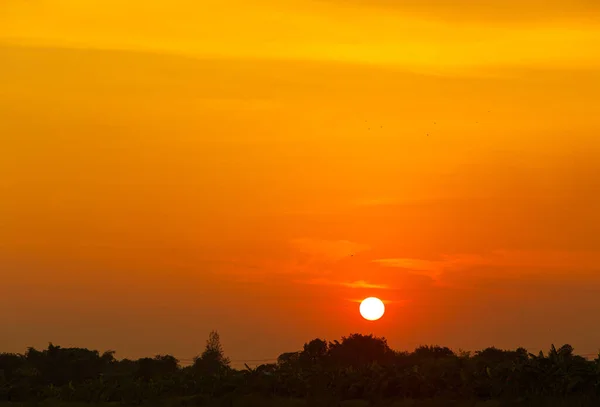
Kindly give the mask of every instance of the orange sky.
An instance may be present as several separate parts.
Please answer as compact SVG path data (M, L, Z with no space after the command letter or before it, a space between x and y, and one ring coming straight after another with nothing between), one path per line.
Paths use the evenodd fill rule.
M596 0L454 1L431 1L293 0L228 1L5 0L0 3L0 291L0 351L20 351L53 343L116 350L122 358L170 352L185 360L200 352L210 329L219 329L227 353L234 361L274 358L317 336L332 340L353 332L383 334L397 350L433 343L464 349L524 346L534 350L568 342L583 354L600 349L600 331L587 316L600 312L600 238L600 54L599 4ZM387 302L387 315L375 324L360 320L356 300L373 295Z

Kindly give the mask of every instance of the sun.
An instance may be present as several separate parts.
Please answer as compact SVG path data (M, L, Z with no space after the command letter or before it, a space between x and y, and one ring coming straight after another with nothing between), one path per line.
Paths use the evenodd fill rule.
M361 302L359 310L363 318L370 321L374 321L380 319L383 315L385 311L385 307L382 301L375 297L370 297L365 299Z

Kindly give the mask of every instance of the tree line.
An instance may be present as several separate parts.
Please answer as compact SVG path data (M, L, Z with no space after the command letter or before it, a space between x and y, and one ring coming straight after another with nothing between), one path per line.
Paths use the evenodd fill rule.
M225 357L218 333L213 331L209 336L203 353L194 359L193 366L182 367L172 355L160 355L133 360L116 358L114 351L100 352L83 348L64 348L51 344L44 350L29 348L24 354L0 353L0 401L56 400L86 402L118 402L126 404L140 404L168 399L179 399L183 406L190 403L199 405L211 400L222 400L233 405L233 400L250 394L268 398L272 397L304 399L311 405L334 405L345 400L365 399L374 405L399 398L419 399L431 398L464 399L498 399L525 400L545 397L566 398L574 396L594 401L600 400L600 357L590 361L576 354L570 345L552 346L547 353L531 354L525 349L503 350L492 347L472 353L462 352L457 353L446 347L436 346L421 346L411 352L395 351L389 347L386 339L371 335L353 334L331 342L317 338L305 344L302 350L279 355L277 362L238 370L231 367L229 359Z

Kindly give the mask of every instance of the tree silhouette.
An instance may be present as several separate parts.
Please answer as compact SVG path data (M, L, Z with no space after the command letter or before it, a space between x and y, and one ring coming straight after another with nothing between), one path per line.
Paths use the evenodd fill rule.
M434 346L430 346L424 345L426 346L421 346L415 349L414 354L415 357L421 359L440 359L455 356L454 352L450 349L446 347Z
M292 364L298 362L301 352L287 352L278 356L277 360L277 364L281 365Z
M343 337L341 342L335 341L329 344L329 354L334 365L341 366L346 366L359 367L368 365L374 362L382 365L392 361L394 357L394 353L389 347L385 338L376 337L372 335L353 334L347 337Z
M308 343L304 343L303 350L299 355L299 362L304 366L309 366L317 364L323 363L328 354L328 346L327 342L321 339L314 339Z
M170 355L158 355L153 358L143 358L138 361L137 377L147 381L151 380L155 380L175 374L178 370L179 366L179 361L174 357Z
M412 352L398 352L391 350L385 339L370 335L354 334L332 342L316 339L305 343L301 351L283 353L276 363L240 370L232 369L222 347L218 333L214 330L209 336L204 350L191 367L181 367L174 356L163 355L135 360L116 359L113 351L100 352L82 348L63 348L50 343L46 350L27 349L24 355L0 353L0 401L21 402L48 400L135 405L140 404L186 406L279 405L267 401L273 397L300 398L310 405L336 406L344 400L361 399L373 405L392 405L394 399L442 399L441 405L451 405L450 400L465 400L464 405L475 405L477 400L498 399L511 403L517 400L530 404L549 405L548 400L564 400L564 405L600 406L600 359L590 361L576 354L572 346L551 347L547 353L529 354L525 349L503 350L491 347L473 353L461 352L458 356L449 348L438 346L420 346Z
M217 331L211 331L207 340L205 349L202 354L194 359L194 368L200 373L206 375L216 375L221 374L230 369L230 362L229 358L225 357L219 334Z

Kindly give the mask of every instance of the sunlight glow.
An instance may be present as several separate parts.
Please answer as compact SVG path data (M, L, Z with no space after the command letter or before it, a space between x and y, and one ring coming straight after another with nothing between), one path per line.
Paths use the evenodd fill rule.
M366 320L373 321L380 319L383 315L385 311L385 307L382 301L375 297L369 297L362 301L360 308L360 313Z

